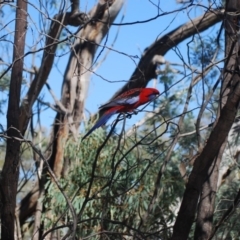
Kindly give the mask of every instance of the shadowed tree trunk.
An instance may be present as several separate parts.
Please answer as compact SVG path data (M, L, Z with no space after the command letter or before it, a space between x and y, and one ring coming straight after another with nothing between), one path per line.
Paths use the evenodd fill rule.
M23 0L17 0L16 16L15 33L13 49L13 62L9 92L9 98L7 114L7 137L8 135L7 143L5 160L1 176L0 189L1 187L1 239L10 240L14 240L14 226L15 216L16 198L18 182L19 172L20 150L20 141L13 139L15 137L21 138L19 131L19 117L20 111L19 107L20 101L20 94L22 81L23 65L23 59L25 43L25 39L27 27L27 2Z
M80 124L83 118L84 107L97 50L99 46L103 50L108 47L108 31L123 4L124 0L96 0L96 5L88 15L79 12L79 0L72 0L65 2L61 2L60 11L51 21L49 32L43 32L41 26L39 33L41 40L32 42L36 48L24 54L26 22L27 4L21 0L17 0L16 11L16 31L12 31L15 39L10 42L14 42L13 63L4 63L7 67L2 76L8 72L12 74L10 87L7 120L7 131L0 136L7 139L5 162L0 180L2 239L12 239L16 238L14 227L18 226L19 239L21 236L21 228L15 218L20 220L21 224L26 223L26 219L31 216L31 225L34 230L33 239L37 240L41 237L45 239L60 238L59 233L67 233L62 239L67 239L69 235L75 236L78 229L84 234L81 228L86 226L84 221L91 222L83 213L95 199L95 195L92 190L96 180L106 174L111 177L111 182L115 181L115 171L113 167L112 178L106 171L98 175L94 174L98 166L97 159L100 153L99 149L92 167L85 161L87 168L93 168L87 195L77 190L73 199L67 185L61 188L59 184L68 172L68 167L71 163L71 157L65 159L64 150L67 141L70 135L78 137ZM195 239L210 239L212 232L212 222L219 167L227 138L238 110L240 97L238 58L239 49L237 41L239 20L238 15L238 3L228 0L227 7L229 14L220 9L212 10L209 6L203 15L179 27L153 42L145 51L130 79L114 96L132 88L144 87L154 78L163 71L157 69L158 65L165 62L163 57L169 50L188 38L195 40L194 34L198 34L205 44L204 39L200 33L225 18L226 40L225 67L221 80L216 81L223 83L220 95L219 112L217 120L207 126L208 134L212 130L209 138L199 150L188 182L182 204L173 231L172 239L187 239L193 222L196 218ZM112 225L117 228L116 224L125 224L126 231L119 231L120 235L138 236L142 238L154 236L170 238L172 229L168 229L169 223L162 214L159 219L166 225L166 234L161 236L162 226L158 219L156 207L158 203L158 191L162 189L158 183L162 180L157 178L153 196L149 193L152 198L149 217L146 217L146 228L143 233L140 228L135 229L134 218L142 221L142 213L146 207L146 203L139 207L139 213L134 216L128 216L118 223L114 219L116 214L104 214L104 206L102 219L92 219L96 222L101 221L103 228L99 229L95 228L97 234L104 236L106 228L104 224L109 220L113 220ZM37 99L56 111L51 140L46 157L35 146L33 140L27 140L21 148L21 139L28 127L29 119L33 119ZM39 95L44 85L50 88L46 82L50 72L54 66L55 58L61 50L57 50L58 44L70 40L75 40L71 47L71 52L62 83L62 93L60 101L54 97L55 105L45 103L41 100ZM17 182L22 187L19 179L19 165L26 162L20 161L20 152L25 146L30 147L39 155L41 159L34 158L39 177L33 190L21 201L19 211L15 210L17 189ZM192 77L197 73L203 81L203 106L206 102L204 88L207 84L203 79L206 74L204 67L204 62L202 58L202 71L189 64L189 68L185 72L171 68L172 64L166 63L164 76L159 77L166 90L166 98L162 101L170 104L175 94L168 97L168 90L172 88L185 79L189 81L188 74L192 69ZM20 105L20 96L23 66L23 60L26 56L42 52L41 66L37 69L32 70L24 69L32 74L29 88ZM166 135L171 119L175 123L173 118L165 121L166 117L162 114L154 124L146 123L146 127L153 124L155 137L150 144L154 143L163 136L160 129L163 125L156 126L161 116L167 124ZM55 189L51 190L52 185L46 189L46 180L48 170L64 200L55 195ZM179 10L160 13L160 3L155 6L158 10L158 17L179 12L196 6L192 2ZM38 10L45 23L49 22L49 12L48 5L42 4ZM172 84L173 79L170 75L178 72L184 76L182 79ZM195 134L181 129L181 124L176 124L179 128L179 137L185 134L186 136ZM84 218L78 219L75 211L79 211L79 205L84 197L85 199L79 214ZM175 142L171 143L171 148L168 153L169 161L174 149L174 144L178 144L177 137ZM149 114L149 119L161 113L160 107ZM64 215L60 216L60 211L52 211L58 208L57 201L63 206ZM186 102L190 102L192 90L192 83L188 89ZM73 34L66 25L77 26L79 30ZM140 24L155 19L151 19L122 24ZM119 195L119 191L113 192L113 196L106 195L107 203L109 197L113 198ZM215 56L211 66L218 67L222 60L215 62ZM97 196L97 200L105 202L105 195ZM196 133L200 128L205 130L205 126L201 127L199 122L196 126ZM177 198L180 205L183 188ZM239 196L237 196L234 203L233 210L239 201ZM89 143L89 140L82 145L79 139L78 144L85 149L84 145ZM182 60L181 67L186 68L186 61ZM48 225L48 218L54 221L52 226ZM81 173L90 173L80 166ZM168 204L169 210L175 214L177 210L171 208ZM167 164L166 157L160 158L164 162L163 166ZM144 144L141 139L134 147ZM43 47L42 36L47 36ZM156 233L150 234L151 229L157 229ZM181 102L182 98L179 94L176 100ZM164 175L163 171L159 171L160 179ZM160 147L168 147L165 141ZM115 165L115 153L111 166ZM71 12L66 12L69 7L71 1ZM153 108L162 100L154 102ZM188 109L184 107L183 118ZM68 37L60 39L66 32ZM152 132L145 139L152 138ZM139 180L144 179L145 171ZM151 223L148 219L154 221L154 228ZM114 186L110 184L109 193ZM163 77L168 77L166 84ZM100 45L105 36L106 41ZM189 49L193 43L190 39ZM216 75L212 77L208 76L214 81ZM29 167L22 166L23 171ZM147 36L143 29L143 37ZM87 184L88 178L83 177ZM33 129L32 134L33 139L35 133ZM210 83L208 90L214 93L210 88ZM215 95L208 99L215 99ZM46 8L41 12L42 6ZM201 46L202 52L206 50ZM87 153L90 161L91 155ZM109 186L105 185L103 191ZM125 191L127 195L133 194ZM174 116L175 112L168 115ZM190 56L187 61L191 62ZM83 185L78 184L80 189ZM178 63L172 65L180 66ZM36 165L42 163L41 167ZM66 29L63 34L62 29ZM119 146L123 142L119 141ZM184 147L188 151L188 146ZM27 174L23 177L27 179ZM38 112L40 116L40 108ZM120 161L116 166L120 165Z
M210 237L212 229L212 215L214 208L215 191L217 187L217 169L220 163L219 158L215 163L215 159L222 156L222 152L224 147L224 143L227 137L235 118L239 104L240 98L240 80L238 72L239 59L238 50L239 48L237 38L238 27L237 6L239 3L231 0L227 2L227 11L230 11L232 17L226 12L225 24L226 28L226 33L225 54L227 58L225 62L224 75L221 93L222 105L220 108L220 113L215 125L203 150L197 158L195 162L187 184L183 199L174 228L172 239L187 239L191 227L194 220L198 202L201 192L202 194L201 202L199 206L199 212L197 220L197 226L195 234L195 239L207 239ZM236 12L236 16L234 16L233 12Z
M213 226L213 216L215 208L215 201L218 184L218 180L220 164L222 159L223 153L226 146L226 140L221 147L218 155L215 161L213 161L212 165L209 169L208 175L209 173L209 175L208 179L204 182L203 188L199 202L199 204L197 214L196 225L195 234L194 238L200 240L209 239L210 236L212 232Z
M226 145L227 137L220 149L215 161L213 162L212 166L209 170L209 178L205 181L201 195L198 208L198 212L197 216L195 234L195 238L200 240L209 239L212 233L213 225L213 219L215 199L217 190L220 164L222 159L223 153ZM233 15L228 14L228 12L235 12L240 11L240 2L238 1L231 0L226 2L226 16L224 24L225 30L225 58L226 58L224 71L224 80L222 85L221 94L221 103L219 108L223 108L228 100L228 95L230 91L229 85L231 85L232 78L232 74L234 69L238 70L238 58L236 57L236 53L238 56L239 46L237 39L237 34L239 30L238 23L238 17Z
M228 100L224 108L221 110L220 117L210 136L206 145L201 153L197 158L195 162L187 184L183 199L176 222L174 226L174 230L172 239L187 239L191 226L194 220L198 201L200 194L202 190L203 183L209 178L208 171L212 164L220 149L220 148L228 134L236 115L240 98L240 87L238 81L239 76L234 73L235 83L232 87L232 90Z

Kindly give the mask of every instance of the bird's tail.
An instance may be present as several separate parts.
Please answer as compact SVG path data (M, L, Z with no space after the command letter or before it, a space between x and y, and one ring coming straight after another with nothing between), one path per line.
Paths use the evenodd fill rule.
M112 115L113 115L118 111L110 111L112 112L107 112L103 114L92 128L86 133L82 139L82 141L88 136L96 129L106 124L106 122L110 119Z

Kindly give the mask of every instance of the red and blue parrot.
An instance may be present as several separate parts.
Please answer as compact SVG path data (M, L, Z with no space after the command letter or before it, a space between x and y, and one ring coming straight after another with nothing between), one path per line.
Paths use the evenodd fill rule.
M155 99L160 94L158 90L154 88L137 88L126 91L109 102L99 107L99 110L103 110L104 112L102 116L100 117L96 123L87 133L82 139L83 140L88 136L96 129L106 124L106 123L110 118L113 115L119 113L127 113L132 112L141 105L142 105Z

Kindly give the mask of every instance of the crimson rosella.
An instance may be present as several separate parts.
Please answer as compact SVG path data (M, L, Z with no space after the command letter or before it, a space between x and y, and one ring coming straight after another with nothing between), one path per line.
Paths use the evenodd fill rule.
M113 115L117 113L128 113L134 111L137 107L155 99L159 94L158 90L154 88L136 88L125 92L115 98L109 102L99 107L99 109L105 111L101 117L100 117L96 123L87 133L82 139L83 140L89 135L96 129L106 124L106 123L110 118Z

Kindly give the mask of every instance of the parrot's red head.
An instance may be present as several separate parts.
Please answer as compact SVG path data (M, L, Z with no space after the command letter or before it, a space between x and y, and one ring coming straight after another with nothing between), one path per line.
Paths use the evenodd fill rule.
M158 97L160 93L159 92L157 89L153 88L143 88L140 94L140 105L141 105L153 100Z

